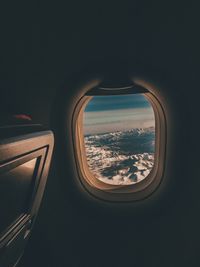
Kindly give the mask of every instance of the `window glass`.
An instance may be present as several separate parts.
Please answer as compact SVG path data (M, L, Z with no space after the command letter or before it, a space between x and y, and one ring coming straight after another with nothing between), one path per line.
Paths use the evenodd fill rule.
M155 121L154 112L150 102L148 100L143 94L134 94L130 95L93 96L87 104L84 111L83 125L84 143L87 162L90 171L96 179L98 179L108 184L117 185L127 185L137 183L144 179L151 171L154 164L155 142Z

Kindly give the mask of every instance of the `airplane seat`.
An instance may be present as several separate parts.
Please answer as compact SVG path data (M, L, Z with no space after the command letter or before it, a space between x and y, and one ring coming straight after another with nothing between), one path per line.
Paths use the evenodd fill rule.
M54 141L53 133L49 130L45 130L42 126L32 121L30 116L23 114L15 114L17 115L1 116L0 121L0 218L0 267L16 267L22 255L31 233L38 211L44 191L51 159Z
M29 133L37 131L45 130L43 126L32 119L31 115L25 114L21 114L15 113L17 114L0 114L0 138L7 137L16 136L22 134Z

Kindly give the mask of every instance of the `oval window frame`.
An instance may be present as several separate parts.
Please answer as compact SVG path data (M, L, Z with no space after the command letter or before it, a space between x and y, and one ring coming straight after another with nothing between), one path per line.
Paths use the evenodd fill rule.
M148 84L139 79L138 81L134 81L133 85L116 88L101 86L102 82L98 81L89 83L84 89L85 93L80 97L78 102L76 103L72 118L72 133L74 152L75 160L79 179L83 187L92 195L102 200L114 202L130 202L143 199L150 195L159 185L162 179L164 168L166 148L166 120L164 111L160 101L156 95L154 90L150 90ZM93 176L87 164L84 141L83 130L83 112L86 105L94 95L108 95L131 94L136 94L142 92L151 104L154 111L155 121L155 158L154 165L148 176L138 183L127 185L112 185L104 183Z

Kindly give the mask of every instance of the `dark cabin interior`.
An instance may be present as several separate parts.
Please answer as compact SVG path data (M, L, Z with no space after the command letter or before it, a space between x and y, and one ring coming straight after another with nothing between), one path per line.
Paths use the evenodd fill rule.
M0 111L1 125L16 124L10 118L17 114L25 114L32 119L33 127L50 130L54 133L54 150L50 170L42 203L30 239L18 266L23 267L107 267L115 266L134 267L180 267L195 267L200 265L199 249L200 237L199 229L200 217L198 213L200 206L199 188L200 180L198 129L199 119L199 81L200 43L199 30L200 22L198 1L174 1L171 5L168 1L150 2L137 1L105 3L95 1L91 3L66 1L60 2L27 2L22 5L17 1L12 5L7 2L2 9L1 24L1 45ZM87 193L77 182L77 174L72 141L71 118L75 103L81 93L79 85L109 72L116 83L130 72L159 87L168 119L167 124L167 136L165 166L161 183L155 191L143 200L126 203L102 201Z

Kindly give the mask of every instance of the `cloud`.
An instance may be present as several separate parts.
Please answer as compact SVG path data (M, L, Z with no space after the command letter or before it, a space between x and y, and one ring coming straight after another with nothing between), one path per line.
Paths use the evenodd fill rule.
M84 122L83 120L84 128L84 133L87 134L94 134L107 132L120 131L127 130L135 128L145 128L153 126L155 126L155 121L153 109L150 107L148 108L126 109L122 109L105 111L85 112L84 115Z

